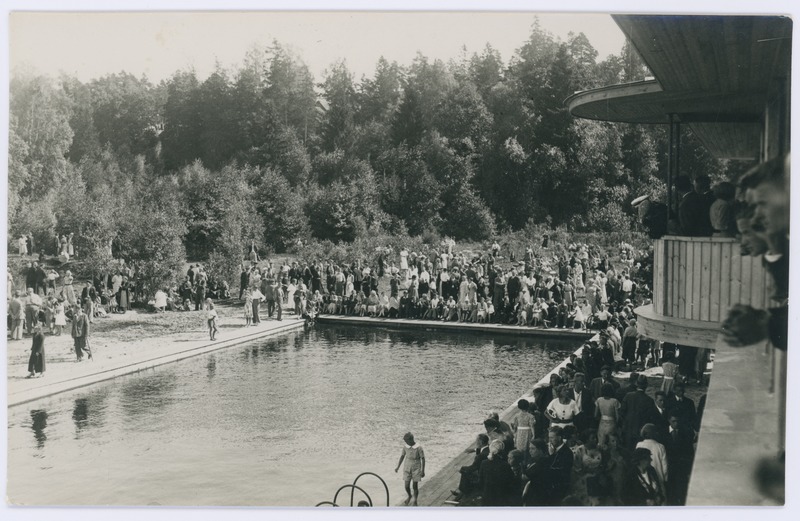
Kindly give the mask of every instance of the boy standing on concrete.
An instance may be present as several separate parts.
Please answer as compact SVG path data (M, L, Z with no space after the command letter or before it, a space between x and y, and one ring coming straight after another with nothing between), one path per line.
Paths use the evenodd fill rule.
M418 484L424 476L425 462L424 452L421 446L415 442L413 434L409 432L403 436L405 444L396 468L395 472L399 471L400 466L405 460L405 464L403 470L403 477L406 491L408 496L404 503L407 506L412 499L411 483L413 480L413 506L418 506L418 494L419 496Z

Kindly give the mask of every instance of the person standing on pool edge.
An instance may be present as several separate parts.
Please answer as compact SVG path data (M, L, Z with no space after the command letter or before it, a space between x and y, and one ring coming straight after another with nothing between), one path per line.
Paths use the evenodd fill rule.
M90 325L81 305L77 303L73 305L72 332L72 336L74 340L74 349L79 363L83 358L83 351L86 351L89 359L92 359L92 353L88 342Z
M413 480L413 506L418 506L419 483L424 476L425 462L424 452L421 446L415 442L413 434L408 431L403 438L405 445L395 470L396 474L399 470L400 466L405 460L405 464L403 470L403 477L406 491L408 496L403 504L408 505L412 498L411 483Z

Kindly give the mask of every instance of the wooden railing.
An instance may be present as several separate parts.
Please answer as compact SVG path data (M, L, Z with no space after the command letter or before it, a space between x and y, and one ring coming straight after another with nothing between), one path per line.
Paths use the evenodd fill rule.
M739 240L731 238L666 236L654 241L653 312L666 317L713 322L724 320L730 307L735 303L747 304L760 309L770 307L771 278L763 266L761 257L741 256Z
M763 459L775 458L785 447L787 358L785 351L778 351L767 343L741 348L728 346L718 331L730 308L740 302L763 310L777 305L770 297L773 291L773 282L760 257L741 256L739 241L729 238L666 236L654 242L653 305L639 308L640 330L656 339L705 348L715 348L716 354L687 502L688 505L743 505L774 504L760 493L752 478L755 467Z

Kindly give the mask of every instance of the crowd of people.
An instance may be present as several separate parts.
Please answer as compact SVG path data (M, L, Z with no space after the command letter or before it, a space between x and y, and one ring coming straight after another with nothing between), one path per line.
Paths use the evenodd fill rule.
M597 364L611 357L608 345L586 344L581 355L550 377L549 383L535 387L532 401L521 399L517 405L518 410L509 424L494 413L483 422L485 431L477 436L472 464L460 467L459 487L452 491L456 501L464 504L490 506L648 506L684 504L694 457L694 445L699 429L705 395L698 406L685 393L685 384L680 377L668 388L664 385L652 395L647 393L649 382L646 376L633 372L627 382L616 382L610 366Z
M91 325L97 319L117 313L123 314L135 306L157 312L200 309L210 316L214 308L212 300L230 298L227 282L217 283L200 264L190 266L179 292L177 287L156 291L154 298L147 301L143 287L141 273L134 264L126 264L124 260L118 261L118 267L109 275L85 282L79 287L70 269L45 268L45 256L40 255L38 260L28 262L21 274L25 289L15 289L21 285L15 279L9 267L7 274L8 328L10 341L22 340L23 336L30 336L33 340L31 363L28 377L43 376L45 364L44 332L57 336L64 334L67 327L74 340L73 351L78 362L83 361L85 352L89 359L93 359L89 341ZM71 255L71 238L62 235L63 250L60 255ZM214 327L210 329L212 341L217 331L215 320Z
M632 250L627 244L621 251L617 269L607 257L592 255L586 245L570 245L569 255L535 256L531 247L527 248L522 260L512 262L502 257L496 243L484 253L452 252L452 243L446 243L440 254L435 248L420 254L402 249L399 253L399 266L387 260L383 252L370 265L363 265L360 259L348 264L337 264L332 261L285 265L267 276L278 279L285 294L304 296L315 312L321 314L436 320L469 323L495 323L532 327L602 329L617 312L631 315L634 305L646 303L649 296L649 272L642 268L642 262L635 262ZM251 272L242 271L241 288L247 288Z

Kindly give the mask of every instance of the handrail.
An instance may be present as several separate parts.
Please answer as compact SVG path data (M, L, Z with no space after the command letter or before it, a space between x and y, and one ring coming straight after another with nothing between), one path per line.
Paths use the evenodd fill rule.
M348 488L357 489L361 491L367 498L369 502L369 506L372 507L373 503L371 498L367 492L362 488L352 484L347 484L342 486L341 486L334 496L333 503L336 503L339 494L343 489ZM353 505L352 493L351 495L351 508Z
M707 236L693 236L671 235L664 235L659 239L676 240L684 242L711 242L734 243L738 244L741 242L735 238L731 237Z
M379 475L372 472L364 472L356 477L353 483L354 486L362 476L369 475L377 477L380 480L384 487L386 492L386 507L390 506L390 496L388 486L386 482ZM351 506L354 500L354 495L355 489L351 489Z

